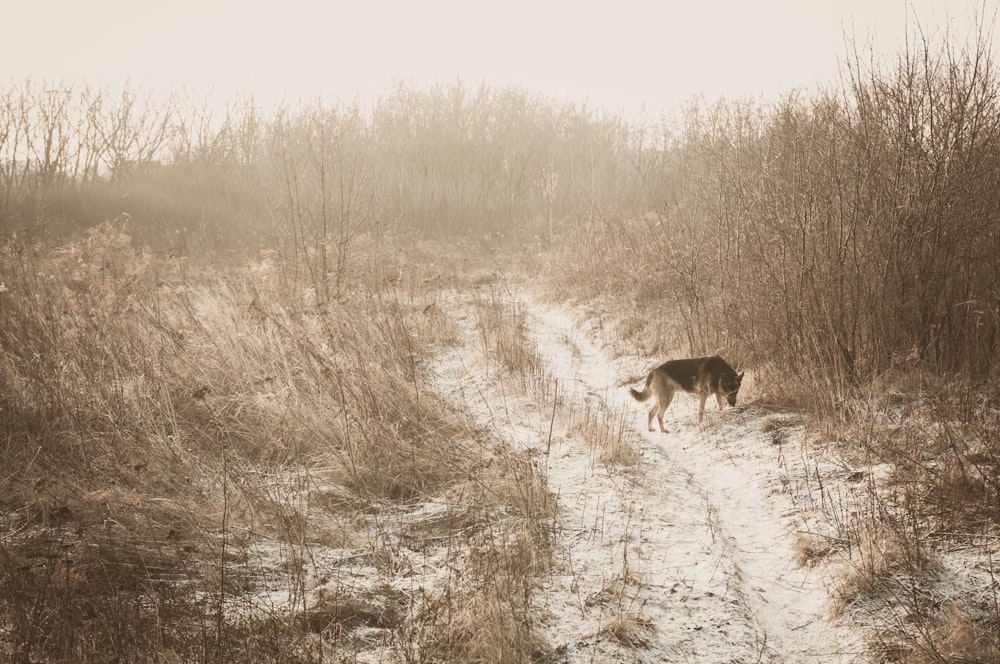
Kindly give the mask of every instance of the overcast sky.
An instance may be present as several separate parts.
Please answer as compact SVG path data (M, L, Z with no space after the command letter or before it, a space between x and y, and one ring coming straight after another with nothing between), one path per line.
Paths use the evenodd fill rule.
M399 81L421 86L460 79L468 83L512 84L552 96L633 114L644 108L653 115L701 92L708 97L776 94L790 89L834 82L845 51L845 33L886 53L897 52L908 24L916 20L928 30L939 30L950 24L953 33L964 41L974 12L985 13L991 26L998 1L936 0L619 0L598 3L581 0L412 0L274 0L0 0L5 28L0 39L0 82L28 78L116 85L127 79L153 87L252 91L261 102L328 96L371 98Z

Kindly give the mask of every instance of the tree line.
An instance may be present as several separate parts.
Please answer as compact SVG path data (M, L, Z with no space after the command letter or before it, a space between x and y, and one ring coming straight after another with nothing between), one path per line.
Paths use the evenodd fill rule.
M8 228L35 226L48 229L94 223L94 215L128 212L162 234L198 225L229 240L307 226L307 233L325 238L332 227L377 224L394 232L447 233L496 232L566 217L584 208L619 209L628 204L632 179L625 157L637 130L619 117L577 105L555 103L538 94L515 88L473 87L460 82L421 89L398 86L371 103L316 100L264 108L250 96L225 102L178 92L162 95L135 85L119 90L28 81L0 87L0 212Z
M630 261L661 266L658 287L684 320L715 348L737 345L746 356L769 357L779 348L825 384L851 386L907 360L940 370L987 376L998 353L1000 257L1000 108L990 32L982 28L968 43L914 32L892 62L880 62L849 48L840 79L818 90L794 91L775 99L694 99L657 121L641 123L586 106L558 102L516 87L470 86L460 81L423 88L397 86L370 103L319 100L265 109L250 96L221 104L182 93L159 96L136 85L117 90L26 81L0 87L0 219L6 232L67 232L126 215L135 240L180 250L266 243L303 259L315 280L334 296L340 291L351 244L361 233L399 236L530 236L621 250ZM626 219L641 230L621 232Z

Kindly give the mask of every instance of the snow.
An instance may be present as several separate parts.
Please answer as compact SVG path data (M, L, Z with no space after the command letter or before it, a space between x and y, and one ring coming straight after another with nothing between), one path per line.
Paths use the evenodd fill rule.
M646 431L647 407L632 400L627 387L641 385L648 369L670 358L607 353L602 332L569 306L545 303L527 291L511 292L506 284L491 294L525 314L525 330L540 365L533 376L518 381L483 350L475 316L483 296L469 291L441 294L439 304L458 331L459 343L437 348L423 367L429 389L454 403L456 416L472 418L474 426L531 458L557 503L552 564L535 583L531 598L535 625L552 649L551 662L766 662L852 664L878 659L865 648L879 639L920 641L907 604L886 597L854 597L846 610L836 602L847 575L865 565L844 533L880 532L876 509L891 513L892 501L872 505L880 491L891 491L895 465L875 459L857 467L835 455L836 450L807 443L804 417L755 404L745 381L739 408L709 409L701 425L697 424L697 396L677 395L664 417L668 433ZM245 559L234 555L231 570L244 574L249 592L225 595L235 615L286 613L325 608L345 598L369 613L419 611L422 599L445 591L460 575L460 533L410 543L405 533L428 531L452 518L456 505L441 496L414 504L369 504L338 532L331 528L323 542L306 537L293 543L275 527L250 534ZM1000 536L987 526L981 534L932 533L925 544L933 572L919 578L887 573L885 585L919 593L928 607L996 613ZM260 492L262 522L280 512L295 524L322 517L322 497L344 491L334 470L295 468L283 473L248 470L247 482ZM350 635L354 662L406 661L399 645L409 627L403 619L398 626L358 625ZM897 403L874 415L896 425L904 421ZM803 541L823 550L826 542L840 542L815 556L805 555ZM281 397L261 393L259 407ZM924 426L912 415L905 426Z
M638 357L611 362L567 309L538 303L526 293L519 293L529 335L569 414L554 418L531 397L506 391L475 344L471 313L456 312L469 342L438 361L438 386L444 393L469 395L464 405L481 426L493 427L501 438L535 453L542 461L549 489L558 496L556 563L536 594L544 635L569 662L627 657L630 661L779 662L852 662L865 660L861 635L849 625L832 621L826 577L820 567L800 567L795 561L795 532L803 526L798 505L781 478L789 472L763 427L769 415L738 411L712 412L701 427L696 425L696 397L677 398L668 413L669 434L645 432L646 408L632 401L620 377L637 374ZM620 419L625 430L617 433L632 450L621 464L594 448L581 433L589 425L578 416L585 410L587 419L602 415L613 424ZM623 622L631 626L623 640L614 629ZM794 472L809 472L806 460Z
M647 370L666 359L605 353L601 332L567 306L544 303L527 292L510 292L492 293L524 313L526 334L542 366L527 380L515 378L483 350L475 313L483 297L467 292L442 295L439 303L459 330L460 342L440 348L425 367L429 389L452 402L475 426L531 458L557 501L553 561L531 596L537 628L553 650L550 661L855 663L874 658L865 648L888 622L898 624L906 610L877 599L834 611L838 589L856 564L850 546L826 546L866 519L872 482L893 472L887 464L852 467L830 448L808 444L802 416L754 405L746 380L738 408L709 409L701 426L697 424L697 396L678 394L665 416L668 433L646 432L647 406L631 399L627 387L640 385ZM395 576L377 569L365 548L312 548L306 553L285 545L260 543L258 556L275 558L263 567L278 570L293 560L301 562L304 586L284 589L277 575L258 599L262 609L313 605L345 588L364 598L387 586L412 599L440 591L453 580L446 551L430 546L410 550L403 541L393 550L398 559ZM950 598L973 595L989 604L993 569L975 549L951 551L942 561L933 592L943 604ZM430 502L377 516L397 520L401 531L447 514L447 503ZM362 641L369 646L353 654L358 662L394 661L398 656L386 631L373 630ZM808 556L810 545L823 555Z

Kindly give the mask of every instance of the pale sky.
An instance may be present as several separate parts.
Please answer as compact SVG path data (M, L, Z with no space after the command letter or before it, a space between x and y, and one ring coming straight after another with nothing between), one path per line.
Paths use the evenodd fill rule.
M469 84L515 85L559 99L580 102L630 114L666 111L699 93L708 97L780 94L791 89L833 83L845 51L845 31L863 44L872 39L877 51L896 53L908 23L916 17L926 30L940 30L950 23L954 37L965 40L973 12L985 13L991 26L999 0L821 0L614 0L602 3L579 0L505 0L490 2L451 0L274 0L0 0L0 15L5 26L0 43L0 83L29 78L118 85L127 79L150 87L252 91L259 101L335 96L368 99L400 82L421 86L460 79Z

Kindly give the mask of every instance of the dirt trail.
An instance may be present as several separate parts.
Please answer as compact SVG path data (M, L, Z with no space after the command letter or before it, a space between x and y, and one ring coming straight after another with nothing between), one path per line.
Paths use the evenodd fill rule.
M555 661L720 662L864 662L861 639L854 630L829 620L827 592L819 572L795 564L794 533L808 517L802 512L809 499L807 483L796 479L796 473L808 474L808 459L788 459L772 433L796 425L779 415L736 410L708 414L702 427L696 425L696 398L680 395L666 415L669 434L645 432L645 407L631 400L621 378L642 375L658 358L611 361L567 310L538 303L523 292L515 297L525 313L527 331L564 405L556 415L529 395L504 390L477 342L473 305L456 303L451 307L467 341L440 358L437 367L439 390L461 400L481 425L493 428L501 438L534 454L559 502L555 564L536 596L540 629L557 649ZM632 450L609 458L606 450L588 441L587 426L599 420Z

